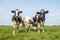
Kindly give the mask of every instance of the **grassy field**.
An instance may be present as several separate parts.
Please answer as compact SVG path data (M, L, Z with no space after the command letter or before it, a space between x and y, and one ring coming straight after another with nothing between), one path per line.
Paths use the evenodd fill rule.
M60 40L60 27L45 27L45 32L43 33L44 32L39 33L34 31L26 32L22 31L25 29L21 27L19 27L19 32L15 35L13 37L12 33L13 29L12 27L5 26L7 27L0 27L0 40Z

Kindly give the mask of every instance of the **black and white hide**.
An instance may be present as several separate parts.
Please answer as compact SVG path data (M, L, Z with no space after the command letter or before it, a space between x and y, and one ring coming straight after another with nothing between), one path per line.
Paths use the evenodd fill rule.
M45 14L49 12L42 9L40 12L36 12L37 14L33 17L33 21L35 24L36 28L38 31L39 33L40 31L41 27L44 33L44 26L45 18Z
M12 23L14 31L13 29L13 35L17 32L19 25L22 21L22 17L18 15L23 12L18 10L20 9L16 9L15 11L10 11L13 13L15 13L12 18Z

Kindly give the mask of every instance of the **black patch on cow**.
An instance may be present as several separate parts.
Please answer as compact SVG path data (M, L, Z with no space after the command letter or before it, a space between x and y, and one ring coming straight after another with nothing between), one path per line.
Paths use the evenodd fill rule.
M37 21L36 17L38 16L36 14L34 18L33 16L33 21L36 22Z
M13 20L18 21L21 23L22 19L22 17L20 16L15 16L15 14L12 18L12 22Z
M43 21L45 20L45 14L40 14L40 18L42 22Z
M36 17L33 17L33 21L36 22Z
M41 19L40 15L39 14L37 21L38 20L39 23Z

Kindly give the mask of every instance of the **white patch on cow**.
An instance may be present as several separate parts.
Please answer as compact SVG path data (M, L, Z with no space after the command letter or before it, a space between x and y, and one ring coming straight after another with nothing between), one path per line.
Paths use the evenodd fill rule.
M18 16L19 11L17 9L16 12L16 16Z
M25 19L27 21L29 21L30 17L28 16L26 16Z
M41 11L41 13L44 13L44 11Z
M38 13L36 17L36 18L38 22L38 15L39 17Z

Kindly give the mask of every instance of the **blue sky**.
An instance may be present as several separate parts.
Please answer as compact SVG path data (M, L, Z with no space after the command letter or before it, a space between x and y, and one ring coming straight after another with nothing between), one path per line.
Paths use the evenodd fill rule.
M19 15L23 16L21 17L30 16L32 18L36 13L36 12L41 10L42 9L49 10L49 13L47 14L46 15L45 25L60 25L60 0L0 0L0 25L12 25L11 18L12 20L13 13L11 13L11 10L14 10L18 8L18 9L23 11L23 13Z

